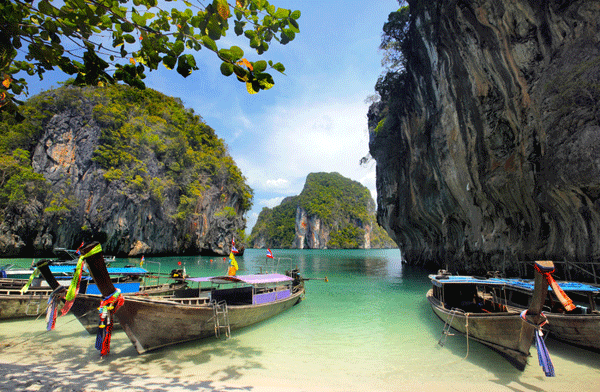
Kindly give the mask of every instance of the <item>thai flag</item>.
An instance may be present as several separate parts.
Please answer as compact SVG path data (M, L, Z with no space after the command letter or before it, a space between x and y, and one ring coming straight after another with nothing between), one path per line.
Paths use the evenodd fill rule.
M236 249L234 240L232 237L232 247L231 252L235 254L239 253L240 252Z
M269 249L267 249L267 253L266 257L269 258L274 258L271 250Z

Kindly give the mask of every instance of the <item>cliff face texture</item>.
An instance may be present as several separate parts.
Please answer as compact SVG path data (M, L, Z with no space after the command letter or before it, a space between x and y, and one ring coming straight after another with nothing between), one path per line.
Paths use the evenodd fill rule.
M369 118L372 131L383 117L386 123L371 137L370 150L377 163L378 219L399 245L409 264L425 264L467 271L483 271L511 267L516 260L551 259L583 262L598 261L600 253L600 1L457 0L449 1L409 0L412 17L408 39L407 68L400 91L388 101L371 107Z
M193 254L228 254L232 237L245 226L244 211L240 194L232 190L230 177L222 172L217 176L198 172L188 183L202 183L203 192L192 199L182 197L181 186L174 186L167 168L175 164L150 149L139 154L144 158L136 164L144 167L134 182L107 178L107 171L93 158L102 142L103 127L95 114L100 104L108 102L86 95L85 90L72 88L71 97L78 102L69 104L51 115L43 127L40 139L33 142L32 171L43 175L48 185L48 194L61 201L70 200L67 212L53 214L49 201L29 200L26 207L5 208L0 226L0 253L4 256L32 256L49 254L54 247L78 247L83 240L95 239L101 241L105 253L120 256ZM188 214L182 215L180 205L185 200L192 207ZM59 91L49 93L52 107L59 98ZM164 184L152 191L147 187L157 183ZM158 126L147 123L153 132L157 132ZM165 156L165 146L158 150ZM157 97L162 103L167 97ZM162 140L168 140L167 135L161 135ZM132 146L138 150L146 147Z
M322 220L319 216L311 215L299 205L296 210L295 227L295 236L292 247L298 249L326 249L331 245L332 231L335 235L338 227L344 224L340 222L334 222L330 224ZM362 230L356 243L358 247L364 249L372 249L371 242L372 226L369 221L364 222L360 219L355 219L349 218L345 223ZM382 245L384 247L392 247L391 242ZM374 216L374 202L369 206L372 210ZM336 247L345 247L343 243L334 245Z

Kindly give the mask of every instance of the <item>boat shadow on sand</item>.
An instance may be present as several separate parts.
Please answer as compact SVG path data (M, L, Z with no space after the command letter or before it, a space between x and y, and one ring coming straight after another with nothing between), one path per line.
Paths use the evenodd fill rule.
M235 336L227 340L209 338L202 341L193 341L139 355L123 331L112 333L111 354L102 359L94 346L96 340L75 323L66 329L58 325L55 331L45 332L45 321L37 320L34 327L22 335L5 336L0 332L3 343L0 350L3 355L0 361L0 390L29 390L33 388L39 391L70 390L78 391L89 390L117 390L126 386L131 391L156 391L197 390L205 391L252 390L253 386L242 386L228 387L222 384L240 379L253 370L263 368L258 359L262 355L261 351L241 343ZM23 325L15 323L13 328L25 329ZM216 362L223 366L214 366ZM203 366L212 363L209 367Z
M453 335L449 336L444 340L443 329L444 331L444 322L434 315L428 305L424 302L421 308L421 316L423 320L427 320L427 331L432 337L431 344L435 346L437 350L448 350L455 359L449 361L447 365L466 361L474 365L514 380L518 379L523 374L502 357L499 353L472 339L467 340L466 336L454 330L449 330ZM442 341L443 345L438 343Z

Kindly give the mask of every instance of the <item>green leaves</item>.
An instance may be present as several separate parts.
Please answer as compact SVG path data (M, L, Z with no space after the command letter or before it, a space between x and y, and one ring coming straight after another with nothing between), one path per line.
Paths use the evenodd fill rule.
M177 72L181 75L185 77L189 76L192 72L192 70L197 70L196 62L194 56L187 54L179 57L177 67Z
M220 69L221 73L225 76L229 76L233 74L234 70L234 66L230 63L226 62L223 62L220 67Z
M125 7L122 1L89 2L84 0L65 0L61 3L50 0L13 0L0 3L2 29L0 61L0 75L9 75L13 80L9 87L0 86L1 108L8 107L6 102L17 102L13 96L26 90L27 79L14 77L17 72L24 71L30 76L37 74L41 79L45 72L57 69L76 76L76 84L98 85L120 81L142 88L145 70L155 70L160 63L187 78L197 68L196 52L205 47L222 61L219 71L226 76L236 75L250 93L271 88L274 82L271 76L265 72L268 66L282 73L285 69L282 64L264 60L254 61L237 45L221 49L217 43L230 29L229 21L233 20L232 30L240 41L254 49L258 55L265 53L273 40L283 44L290 43L299 32L298 21L302 13L272 6L267 0L238 0L229 3L225 0L214 0L202 8L185 1L186 9L162 9L156 0L134 0ZM25 52L24 59L17 60L17 49ZM248 63L238 64L245 56L249 57ZM111 37L111 43L106 45L106 37Z

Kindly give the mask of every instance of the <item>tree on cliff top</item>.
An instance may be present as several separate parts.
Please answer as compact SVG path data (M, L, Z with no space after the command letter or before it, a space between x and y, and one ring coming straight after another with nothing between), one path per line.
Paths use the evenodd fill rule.
M233 20L235 34L246 38L259 55L267 51L272 39L286 45L299 31L297 20L301 12L277 8L265 0L236 0L234 5L229 5L226 0L214 0L207 5L185 0L172 2L178 7L167 11L164 3L158 4L157 0L93 0L1 0L0 5L0 80L0 108L15 111L15 97L23 92L27 84L25 79L17 76L22 70L30 76L37 74L41 80L44 73L57 67L68 75L76 75L75 82L79 85L109 84L121 81L135 87L144 88L145 69L155 70L160 63L186 77L198 69L193 52L206 48L222 61L220 68L224 76L235 74L239 81L244 82L250 94L271 88L274 83L272 76L265 71L269 67L282 73L286 70L282 64L261 60L253 62L246 59L240 47L219 48L216 43L229 29L229 21ZM24 60L19 60L19 51L23 54Z

